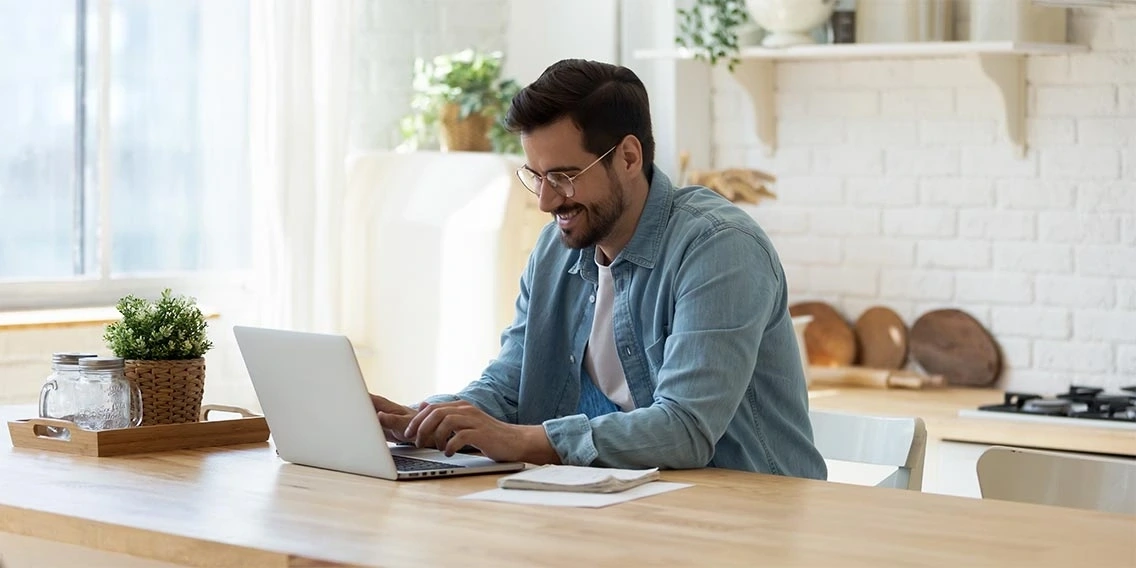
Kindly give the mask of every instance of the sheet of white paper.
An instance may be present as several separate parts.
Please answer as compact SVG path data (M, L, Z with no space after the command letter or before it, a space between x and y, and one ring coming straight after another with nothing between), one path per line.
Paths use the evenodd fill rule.
M460 497L464 499L491 501L520 504L571 507L581 507L598 508L689 487L691 484L655 481L622 492L605 494L533 490L493 489L467 495Z

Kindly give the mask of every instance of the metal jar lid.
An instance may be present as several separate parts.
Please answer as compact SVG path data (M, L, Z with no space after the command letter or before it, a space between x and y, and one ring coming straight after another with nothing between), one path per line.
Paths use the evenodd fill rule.
M53 354L52 359L52 364L77 365L80 359L97 357L98 355L94 353L72 352L58 352Z
M79 360L79 365L81 370L115 370L124 368L124 359L115 357L92 357L90 358L84 358Z

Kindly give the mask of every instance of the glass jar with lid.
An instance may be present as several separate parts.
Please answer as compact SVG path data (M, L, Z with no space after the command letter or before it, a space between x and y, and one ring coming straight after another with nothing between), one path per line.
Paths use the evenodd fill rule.
M125 377L125 368L124 359L115 357L92 357L79 360L80 376L76 386L77 413L73 422L83 429L95 431L100 430L126 428L140 425L142 418L142 403L140 389Z
M51 374L46 379L41 389L39 399L39 417L72 421L77 413L77 393L76 388L80 375L79 361L84 358L93 358L98 356L94 353L70 352L58 352L53 354ZM63 435L56 428L48 428L48 436Z

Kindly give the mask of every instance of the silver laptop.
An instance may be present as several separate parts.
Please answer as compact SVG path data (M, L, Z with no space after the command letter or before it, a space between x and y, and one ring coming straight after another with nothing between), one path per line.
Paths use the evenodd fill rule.
M280 458L290 463L392 480L516 471L524 468L524 463L495 461L486 457L460 453L448 458L442 451L388 443L375 411L350 341L346 336L235 326L234 334Z

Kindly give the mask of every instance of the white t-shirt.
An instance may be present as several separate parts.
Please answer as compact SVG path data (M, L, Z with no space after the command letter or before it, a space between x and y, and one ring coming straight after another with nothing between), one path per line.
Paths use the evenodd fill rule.
M603 265L599 259L601 253L596 249L596 262L598 269L598 285L593 325L584 355L584 363L589 374L598 388L614 403L624 411L630 411L636 407L630 394L623 368L617 353L612 319L614 298L614 287L610 266Z

